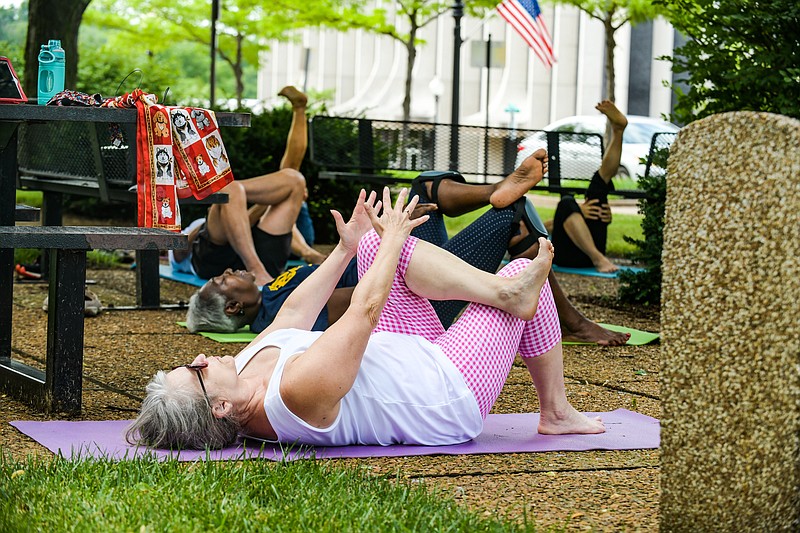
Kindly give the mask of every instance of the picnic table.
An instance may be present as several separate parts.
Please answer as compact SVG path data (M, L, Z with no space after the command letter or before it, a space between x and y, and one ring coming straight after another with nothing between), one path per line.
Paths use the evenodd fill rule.
M27 216L16 204L18 125L45 122L85 122L118 123L135 131L137 114L135 109L121 109L42 106L27 104L0 104L0 392L6 393L48 411L79 412L81 408L82 380L84 299L86 251L93 249L129 249L147 251L147 257L157 259L160 249L187 249L187 236L163 230L149 228L36 226L15 226L19 216ZM49 305L45 372L12 359L12 330L14 248L43 248L50 251ZM218 119L221 125L249 126L250 114L220 113ZM70 143L71 139L63 138L63 143ZM139 275L144 268L140 264Z

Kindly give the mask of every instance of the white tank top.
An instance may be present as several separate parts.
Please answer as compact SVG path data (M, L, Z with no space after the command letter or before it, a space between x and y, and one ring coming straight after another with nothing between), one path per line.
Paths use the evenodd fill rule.
M236 356L237 372L241 372L255 353L267 346L275 346L282 350L269 383L264 402L266 414L280 442L319 445L349 445L353 444L382 445L399 444L448 445L468 441L481 433L483 422L476 401L459 371L437 346L421 337L380 331L372 335L352 389L342 399L339 415L329 427L320 429L309 425L289 410L280 397L279 387L286 362L293 355L304 351L323 333L292 329L273 331L255 345Z

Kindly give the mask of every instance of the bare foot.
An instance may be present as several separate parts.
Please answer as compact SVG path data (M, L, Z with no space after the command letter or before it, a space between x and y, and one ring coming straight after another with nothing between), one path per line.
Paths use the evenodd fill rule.
M595 267L598 272L605 273L612 273L618 271L620 267L613 263L604 256L595 263Z
M620 346L625 345L630 338L630 333L617 332L606 329L596 323L584 318L579 324L569 327L562 321L562 342L569 342L594 343L601 346Z
M531 320L537 312L540 292L548 276L552 263L554 252L553 245L547 239L539 237L539 253L524 270L513 278L509 278L510 284L501 290L500 298L504 303L502 310L525 320Z
M612 128L618 131L624 130L628 123L627 119L623 113L616 107L614 103L609 100L603 100L594 107L606 116Z
M314 249L312 249L306 253L302 256L302 260L306 262L311 264L318 265L322 263L327 257L327 255L320 252Z
M558 411L541 412L538 430L540 434L558 435L565 434L593 434L604 433L606 430L600 417L590 418L574 409L570 404L565 409Z
M278 94L279 96L283 96L289 100L293 108L305 108L307 105L307 96L303 93L293 86L285 86Z
M260 287L266 285L275 279L263 268L249 270L254 275L255 279L255 283Z
M543 179L543 175L547 172L548 163L547 158L547 152L543 149L539 149L525 159L519 167L503 180L497 184L495 189L490 196L490 202L493 207L498 208L503 208L508 206L521 197Z

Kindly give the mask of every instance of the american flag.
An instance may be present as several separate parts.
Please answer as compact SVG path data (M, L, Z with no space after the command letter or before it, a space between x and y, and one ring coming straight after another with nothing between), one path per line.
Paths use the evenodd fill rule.
M543 19L540 8L536 0L505 0L496 6L499 13L517 32L532 49L539 59L549 68L556 62L553 50L552 41Z

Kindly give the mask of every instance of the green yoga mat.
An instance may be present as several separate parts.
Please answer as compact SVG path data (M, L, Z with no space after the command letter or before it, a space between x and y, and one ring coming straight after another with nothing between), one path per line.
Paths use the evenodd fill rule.
M250 331L248 325L234 333L225 333L199 332L202 336L221 343L248 343L254 339L257 334ZM605 328L613 331L622 332L629 332L631 336L627 343L629 345L646 345L659 339L660 335L657 333L648 332L627 327L601 323L600 325ZM572 342L564 342L563 344L577 345L582 344L588 345L594 343ZM176 322L179 326L186 327L186 322Z
M200 335L220 343L249 343L258 335L249 330L249 326L245 326L238 331L234 333L198 332ZM186 322L180 321L176 323L182 327L186 327Z
M629 345L643 345L651 343L659 339L660 334L639 330L632 328L610 324L598 323L598 325L610 330L618 332L626 332L631 334L631 336L626 344ZM581 342L566 342L565 340L564 345L589 345L595 343Z

